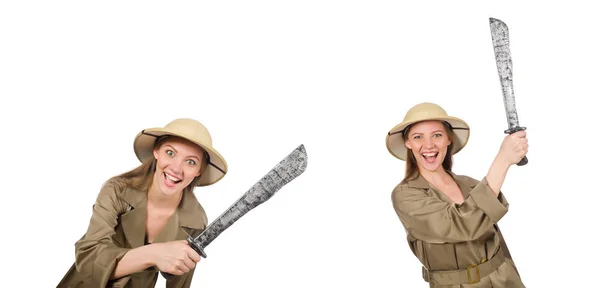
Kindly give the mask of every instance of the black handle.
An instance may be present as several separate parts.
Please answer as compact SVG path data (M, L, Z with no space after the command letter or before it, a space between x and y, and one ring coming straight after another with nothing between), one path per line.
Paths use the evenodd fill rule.
M517 162L517 166L523 166L527 164L528 162L527 156L524 156L518 164Z
M526 130L526 127L522 127L518 126L517 127L511 128L504 131L507 134L512 134L516 132ZM524 156L517 164L517 166L523 166L527 164L528 162L527 156Z
M192 248L202 257L205 258L207 258L207 254L206 254L198 241L190 236L188 236L187 240Z

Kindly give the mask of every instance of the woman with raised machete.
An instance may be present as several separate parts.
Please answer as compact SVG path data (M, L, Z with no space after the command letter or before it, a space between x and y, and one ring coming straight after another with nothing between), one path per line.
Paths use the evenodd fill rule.
M406 231L408 243L412 251L422 264L423 277L430 287L513 288L525 287L521 279L497 224L508 211L508 203L501 189L509 168L520 161L527 154L528 146L525 130L505 137L496 156L487 173L480 181L467 176L455 174L452 170L452 156L464 148L469 138L470 129L466 122L456 117L449 116L443 108L436 104L426 102L414 106L406 114L404 120L389 131L386 140L387 149L393 156L406 162L405 178L392 191L393 207Z

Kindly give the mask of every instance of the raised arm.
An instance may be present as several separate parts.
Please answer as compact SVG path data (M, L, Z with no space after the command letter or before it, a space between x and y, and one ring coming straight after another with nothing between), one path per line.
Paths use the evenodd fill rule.
M451 243L475 240L482 236L489 228L500 220L508 211L508 204L501 190L504 181L509 167L519 162L527 152L528 148L525 130L507 136L503 141L498 153L487 174L480 182L475 185L469 195L462 204L456 205L444 201L436 197L426 190L408 187L404 185L398 185L391 195L394 209L408 232L417 238L432 243Z
M528 152L528 143L525 131L520 131L513 134L505 136L497 155L488 171L487 178L490 187L493 192L498 195L504 182L507 173L510 166L518 163Z
M432 243L453 243L473 240L482 236L491 226L499 221L508 211L508 204L502 194L496 196L489 187L485 177L472 190L470 194L461 205L456 205L446 202L431 194L433 192L421 189L407 187L401 184L392 192L392 200L395 211L408 232L418 239Z

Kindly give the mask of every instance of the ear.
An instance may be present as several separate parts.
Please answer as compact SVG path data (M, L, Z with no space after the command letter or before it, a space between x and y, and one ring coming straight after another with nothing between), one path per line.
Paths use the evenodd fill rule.
M412 149L412 145L411 145L410 141L406 140L408 141L405 141L404 145L405 143L405 145L408 149Z
M158 151L159 149L157 148L155 149L153 149L153 154L155 159L157 160L158 158Z

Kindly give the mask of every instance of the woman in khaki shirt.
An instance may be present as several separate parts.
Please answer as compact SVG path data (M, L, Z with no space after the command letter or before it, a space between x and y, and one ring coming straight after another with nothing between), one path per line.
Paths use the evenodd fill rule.
M195 267L201 258L186 242L187 234L195 236L205 229L208 223L205 212L194 196L193 191L194 187L211 185L223 178L227 171L227 165L223 157L213 148L211 134L201 123L192 119L176 119L164 127L143 130L134 138L134 150L137 157L142 163L139 167L108 180L98 194L87 231L81 239L75 243L75 262L57 287L127 287L138 288L155 286L159 272L166 278L167 288L190 287Z
M392 193L393 206L407 233L407 240L412 251L422 264L423 277L430 287L517 288L524 286L499 229L497 223L508 211L508 203L501 190L508 168L517 163L526 155L528 148L525 130L506 136L486 176L479 180L452 173L452 155L463 149L469 138L469 126L461 119L449 116L443 108L435 104L425 102L412 107L407 113L403 121L390 130L386 139L387 148L392 155L406 162L405 178L396 186Z

